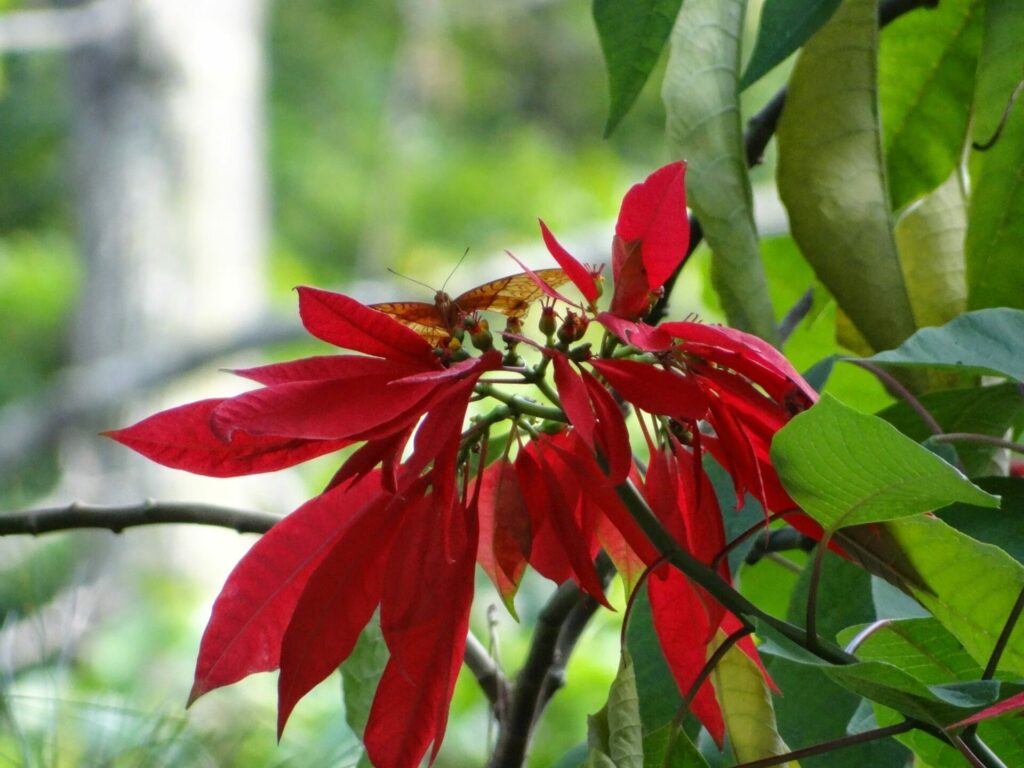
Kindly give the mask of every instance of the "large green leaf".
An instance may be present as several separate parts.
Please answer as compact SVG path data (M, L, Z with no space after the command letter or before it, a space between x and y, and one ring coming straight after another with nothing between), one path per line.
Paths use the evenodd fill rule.
M760 669L741 649L734 645L724 655L713 670L714 685L721 707L731 747L736 758L740 763L787 753L789 749L778 733L771 695ZM799 766L794 760L780 764L787 768ZM725 636L720 632L719 641Z
M974 482L985 490L1001 496L1000 510L985 509L965 504L955 504L935 512L939 518L956 529L980 541L997 545L1019 562L1024 563L1024 478L1010 477L975 478Z
M1024 382L1024 311L1015 309L994 308L974 311L961 315L942 327L921 329L898 348L878 353L869 359L875 362L896 365L923 366L958 370L965 373L983 373L1008 376Z
M966 137L981 39L983 0L944 0L929 12L906 14L889 25L881 38L879 61L879 95L891 201L894 209L899 209L933 189L950 176L958 164Z
M846 0L832 18L805 45L792 73L786 103L778 128L778 188L789 215L792 233L809 263L873 349L888 349L904 341L916 328L894 241L882 155L876 99L877 11L875 0Z
M998 506L998 499L974 486L954 468L879 418L858 412L826 394L815 406L792 419L774 438L771 450L772 460L786 489L801 508L830 531L846 526L883 521L918 514L958 501L984 506Z
M943 390L920 395L919 400L945 432L963 432L997 436L1001 436L1024 415L1024 394L1017 383L1005 383L1000 385ZM932 435L931 431L917 412L904 401L899 401L877 414L905 434L920 443ZM982 443L956 443L956 449L968 476L986 474L994 448Z
M755 82L804 44L832 15L840 4L840 0L766 0L761 11L758 33L754 49L739 84L741 90Z
M910 207L897 221L894 231L901 264L916 325L920 327L945 324L966 309L967 291L965 272L964 239L966 228L966 205L958 175L954 174L914 206Z
M958 686L927 686L906 671L892 664L880 661L866 661L843 666L827 667L825 673L851 691L897 710L908 716L940 726L948 725L984 708L998 699L1000 684L994 681L981 681L972 685L965 683Z
M934 517L921 516L891 522L886 525L928 588L911 587L914 595L959 641L980 666L986 664L997 639L1024 584L1024 567L998 547L976 541ZM1024 677L1024 626L1018 623L1001 657L1000 670Z
M1024 99L1018 98L998 138L990 148L972 157L972 190L966 248L970 307L1010 306L1024 309L1024 263L1019 245L1024 241L1024 181L1020 172L1024 165ZM985 27L976 94L973 137L976 142L989 142L995 134L1005 108L1024 74L1024 7L1018 0L987 0Z
M831 680L821 667L770 655L766 660L770 673L784 695L775 699L776 716L780 733L793 748L802 748L842 736L861 699ZM831 640L841 628L874 620L871 578L865 571L830 553L825 558L819 580L817 619L819 634ZM885 740L856 745L829 754L801 759L802 768L902 768L906 762L906 751L892 740ZM803 571L792 593L786 620L802 625L806 616L807 595L811 569L809 565Z
M712 250L712 281L731 325L777 343L774 313L760 256L744 147L737 86L741 36L746 0L687 0L680 11L671 38L671 51L662 91L667 114L667 130L673 155L688 160L687 179L688 202L700 220L706 240Z
M884 661L899 667L927 686L953 681L969 681L981 679L982 668L935 618L897 620L874 632L860 646L856 654L861 658ZM1008 765L1024 764L1024 721L1015 719L983 724L978 733ZM963 759L954 749L925 734L913 732L898 737L930 766L960 768ZM879 725L888 725L901 719L896 713L878 710ZM853 627L840 635L840 642L847 643L863 627Z
M682 0L594 0L592 10L607 67L610 93L610 107L604 135L610 135L632 106L650 75L669 37Z

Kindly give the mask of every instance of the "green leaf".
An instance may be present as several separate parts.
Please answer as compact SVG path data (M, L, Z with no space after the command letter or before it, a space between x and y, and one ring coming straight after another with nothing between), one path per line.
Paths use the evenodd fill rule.
M1005 383L1000 385L942 390L921 395L918 400L935 419L945 432L965 432L999 437L1006 433L1007 429L1024 415L1024 394L1016 383ZM932 435L931 431L915 410L903 400L890 406L876 414L919 443ZM956 443L956 450L969 476L983 474L988 470L994 448L980 443Z
M879 60L879 95L891 201L894 209L899 209L933 189L950 176L959 162L967 131L982 30L983 0L944 0L928 12L906 14L889 25L881 37Z
M708 768L708 763L685 732L668 724L649 734L644 740L644 768Z
M934 617L896 621L871 634L859 647L857 654L860 658L885 661L899 667L926 685L935 685L951 681L972 681L981 678L982 668ZM1024 721L1016 720L987 724L980 727L979 734L1008 765L1024 764ZM957 768L962 765L962 757L950 747L925 734L913 732L898 737L930 766L949 766ZM901 719L896 713L879 710L879 725L893 724ZM840 634L840 642L845 644L864 627L852 627Z
M958 175L954 174L902 215L895 226L895 237L916 325L921 327L945 324L966 309L967 291L965 272L964 239L966 228L966 206Z
M972 189L966 247L970 308L1001 306L1024 308L1024 269L1020 255L1020 245L1024 240L1024 186L1020 172L1024 165L1024 99L1018 98L994 144L989 149L972 155ZM993 138L1008 102L1024 75L1024 12L1018 0L987 0L982 54L979 64L973 133L974 141L984 143Z
M936 328L922 328L897 348L879 353L868 359L878 363L954 369L964 373L976 373L1008 376L1018 380L1024 380L1024 311L1004 308L992 308L965 313L943 326Z
M913 594L960 642L980 666L986 664L997 639L1024 584L1024 567L998 547L974 540L933 517L921 516L887 523L886 527L899 544L927 587L911 587ZM1024 627L1020 623L1012 633L1000 661L999 669L1018 676L1024 676Z
M590 719L590 753L587 760L596 760L595 765L603 766L607 764L616 768L644 768L644 748L636 681L631 658L628 651L623 649L618 671L609 691L609 698L604 708Z
M360 634L353 651L340 667L346 720L354 732L361 737L364 731L378 683L389 658L389 654L380 628L378 615L373 617Z
M1024 563L1024 478L1008 477L974 478L975 483L987 491L1001 497L1000 510L985 509L965 504L955 504L937 511L936 516L958 530L980 541L997 545L1019 562Z
M831 532L844 526L883 521L918 514L958 501L996 507L999 499L974 486L955 469L878 417L860 413L826 394L815 406L792 419L774 438L771 450L772 460L786 489L801 508Z
M592 10L605 59L609 82L610 98L609 114L605 129L605 137L609 136L632 106L650 75L667 41L683 0L594 0Z
M904 341L916 328L896 249L882 158L876 100L877 17L875 0L846 0L832 18L807 42L795 65L777 134L779 151L777 175L780 195L789 213L791 230L806 259L873 349L888 349Z
M745 89L783 61L807 41L833 14L840 4L840 0L766 0L761 11L758 33L753 52L739 84L741 90Z
M700 220L706 240L712 251L712 280L730 324L777 344L776 327L754 221L751 189L747 169L737 87L741 37L747 0L687 0L680 11L671 38L671 50L662 91L667 114L667 129L672 155L688 160L687 179L688 202Z
M746 762L786 753L790 751L778 733L771 695L760 669L738 646L734 645L724 655L712 672L715 688L721 707L731 748L739 762ZM788 761L779 765L791 768L798 765L795 761ZM719 630L719 641L724 640L724 634Z
M851 691L897 710L908 716L941 726L957 721L997 700L1001 685L996 681L978 681L973 684L964 683L959 686L927 686L905 671L889 663L878 661L866 661L843 666L827 667L825 673Z

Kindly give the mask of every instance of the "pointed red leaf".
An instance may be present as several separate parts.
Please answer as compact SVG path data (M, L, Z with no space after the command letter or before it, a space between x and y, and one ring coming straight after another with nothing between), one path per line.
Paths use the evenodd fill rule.
M252 380L264 385L272 385L303 381L342 380L386 375L392 379L398 379L423 371L422 366L413 365L400 361L389 361L362 355L322 355L250 368L232 370L237 375Z
M538 219L544 241L549 252L579 291L592 305L597 302L600 294L594 275L561 245L542 220Z
M693 378L650 364L629 360L616 360L595 358L590 361L591 365L605 377L613 388L626 400L638 408L652 414L665 415L689 421L705 418L708 407L708 399Z
M210 428L210 416L226 399L204 400L172 408L153 415L129 427L102 433L152 460L169 467L215 477L228 477L273 471L294 465L342 448L351 443L348 439L311 440L271 435L256 436L237 432L227 442L216 436Z
M401 361L426 368L441 368L441 362L433 355L431 345L412 330L383 313L368 307L345 295L304 286L297 288L300 299L300 316L305 327L314 336L339 347L397 361Z
M482 474L477 505L480 530L480 539L477 558L497 589L510 613L516 615L513 600L531 552L532 531L530 518L513 464L505 457L486 467Z
M750 379L763 388L775 400L781 402L791 393L799 394L805 407L817 400L818 395L780 352L762 339L735 329L719 326L687 322L669 322L658 326L664 331L681 340L683 348L688 352L720 365L730 368Z
M562 294L530 268L510 251L506 250L506 254L521 268L523 272L537 287L542 293L552 299L571 305L576 305Z
M279 522L253 546L232 571L214 604L211 617L202 638L190 703L207 691L235 682L255 672L269 671L279 666L282 637L310 574L364 511L372 507L380 495L379 476L371 475L350 487L336 489L310 500Z
M556 502L547 491L546 481L538 463L530 448L519 452L514 465L530 517L533 540L531 546L529 563L539 574L559 584L571 578L572 571L552 520L555 515L553 507Z
M682 696L686 696L707 660L707 641L714 631L710 625L703 601L684 575L675 569L665 568L665 577L648 579L647 583L654 627L667 663ZM724 720L709 678L700 687L691 704L691 709L720 747L724 736Z
M395 492L397 484L396 476L397 464L411 433L410 429L385 438L368 441L348 457L329 482L325 490L331 489L352 479L357 480L367 474L379 464L383 464L382 486L390 492Z
M389 572L394 575L384 586L380 624L391 654L375 696L364 735L368 756L376 768L414 768L433 741L432 760L442 741L447 722L449 704L462 657L473 590L474 554L478 546L475 520L464 511L452 516L440 509L409 517L392 551ZM439 521L447 516L457 524L450 558L445 555Z
M363 507L309 577L282 639L278 688L278 739L297 702L310 690L334 671L351 652L361 632L380 602L388 556L393 537L404 519L416 512L416 504L382 496L377 501Z
M659 327L651 326L645 323L632 321L604 311L597 316L597 320L606 328L611 331L624 342L644 351L655 352L669 350L674 344L673 337Z
M595 438L596 418L587 389L580 375L576 373L565 355L555 352L552 356L555 382L563 409L569 421L590 448L596 447Z
M955 728L967 726L1019 710L1024 708L1024 692L1021 692L982 710L969 717L948 726L950 728Z
M614 289L610 309L612 315L630 319L635 319L646 313L651 303L651 290L641 247L640 241L627 242L615 235L612 244Z
M605 607L612 608L608 602L593 562L597 547L596 525L583 517L593 515L593 508L584 503L584 493L571 470L566 467L559 454L554 448L544 446L538 441L520 453L520 458L532 449L540 477L534 480L539 486L530 487L522 475L528 509L537 497L545 495L550 501L544 508L553 533L558 542L576 580L582 589Z
M253 435L280 435L294 438L315 439L378 438L393 434L417 419L422 412L421 404L440 386L433 382L388 386L391 379L388 369L382 369L374 374L339 380L293 382L271 386L249 392L224 401L213 412L209 423L216 434L230 439L237 430ZM378 360L386 366L392 365L389 361Z
M643 257L651 290L661 287L685 257L689 242L689 229L684 181L686 167L684 162L675 162L655 171L644 181L633 186L623 200L616 226L616 235L627 242L638 240L642 241Z
M597 418L596 433L600 447L608 464L607 476L613 485L617 485L625 480L633 466L632 455L628 432L621 409L611 394L592 374L584 369L580 369L580 374L586 387Z

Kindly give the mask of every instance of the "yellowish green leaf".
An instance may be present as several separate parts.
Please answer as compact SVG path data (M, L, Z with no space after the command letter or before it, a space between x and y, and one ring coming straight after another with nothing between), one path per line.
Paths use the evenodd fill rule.
M877 9L875 0L847 0L807 44L798 58L791 78L786 103L778 128L779 157L778 188L789 215L794 238L824 284L873 349L888 349L901 343L916 327L894 240L882 154L877 107Z

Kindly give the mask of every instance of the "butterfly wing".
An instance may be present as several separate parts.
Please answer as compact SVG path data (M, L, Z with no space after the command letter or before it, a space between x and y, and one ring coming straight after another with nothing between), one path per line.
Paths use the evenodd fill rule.
M426 340L435 345L449 335L449 331L446 327L443 319L436 305L423 302L393 302L368 305L373 309L383 312L404 325L410 328Z
M462 312L469 313L477 311L496 311L511 317L520 317L526 314L531 304L542 296L543 292L530 276L525 273L519 273L483 284L460 295L454 299L454 303ZM564 271L558 268L536 270L534 274L552 288L556 288L570 280Z

